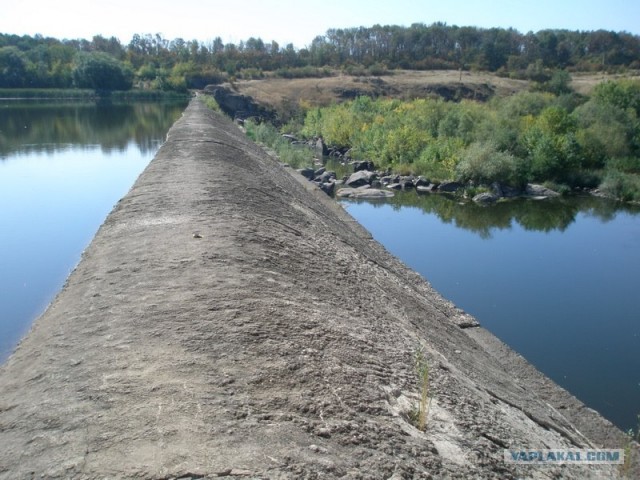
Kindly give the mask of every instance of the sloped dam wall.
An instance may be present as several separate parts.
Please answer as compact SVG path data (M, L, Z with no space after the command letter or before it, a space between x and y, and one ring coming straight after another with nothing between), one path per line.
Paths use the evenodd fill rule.
M388 253L336 203L251 143L229 119L207 109L196 97L170 131L167 140L140 178L107 218L64 287L0 371L0 479L45 478L381 478L616 478L618 466L521 466L505 462L504 449L571 449L621 446L621 432L556 385L432 289L426 281ZM417 429L412 416L422 388L413 360L421 351L429 365L427 422L424 431Z

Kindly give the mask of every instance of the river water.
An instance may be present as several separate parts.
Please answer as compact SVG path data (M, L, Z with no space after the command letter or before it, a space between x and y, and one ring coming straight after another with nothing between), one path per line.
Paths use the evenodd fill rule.
M636 428L640 409L640 208L591 197L536 200L517 200L484 207L442 195L419 195L414 192L406 192L387 201L367 202L343 201L344 207L390 251L423 276L445 297L476 317L481 324L589 406L597 410L621 428Z
M184 109L186 103L131 103L127 104L60 102L51 103L8 101L0 100L0 362L5 360L30 327L34 319L43 311L63 285L66 278L79 260L82 252L115 204L129 189L163 142L168 130Z

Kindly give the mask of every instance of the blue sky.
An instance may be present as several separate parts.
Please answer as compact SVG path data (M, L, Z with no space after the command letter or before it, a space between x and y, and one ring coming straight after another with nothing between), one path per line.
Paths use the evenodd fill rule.
M640 0L612 0L606 1L586 0L486 1L465 0L319 0L312 2L301 0L153 0L54 0L0 0L0 32L33 35L37 33L58 38L90 38L94 35L115 36L127 44L134 33L160 33L167 39L179 38L209 41L218 36L235 43L253 36L260 37L265 41L275 40L282 45L292 42L297 47L308 45L314 37L325 33L327 29L384 24L408 25L418 22L429 24L440 21L451 25L489 27L512 27L524 33L549 28L565 28L573 30L590 30L603 29L640 34Z

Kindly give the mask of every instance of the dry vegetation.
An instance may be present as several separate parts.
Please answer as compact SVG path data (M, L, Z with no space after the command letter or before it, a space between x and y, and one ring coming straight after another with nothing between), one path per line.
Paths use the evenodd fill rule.
M269 105L279 110L288 106L298 105L302 102L312 106L324 106L359 95L382 96L407 99L438 95L436 90L443 87L453 91L461 85L466 87L465 91L472 96L476 91L480 100L489 92L499 96L507 96L530 88L530 81L500 77L489 72L474 72L450 70L430 71L420 71L398 70L387 75L362 77L339 74L331 77L290 79L268 77L257 80L239 80L233 83L234 89L239 93L252 97L261 104ZM596 74L573 74L571 85L578 93L588 94L596 84L604 80L619 78L624 75ZM640 78L640 74L635 72L625 77Z

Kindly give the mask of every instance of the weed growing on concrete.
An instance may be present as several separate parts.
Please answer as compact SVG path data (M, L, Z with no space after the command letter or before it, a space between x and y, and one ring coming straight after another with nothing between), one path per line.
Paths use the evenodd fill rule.
M424 348L421 345L414 354L414 366L418 377L418 381L420 388L420 397L416 408L411 412L410 417L414 424L419 430L424 431L426 427L429 405L429 400L428 396L429 390L429 366L424 352Z
M633 429L629 429L625 434L626 437L624 445L624 463L620 467L620 473L623 478L631 478L633 463L633 449L634 443L640 443L640 415L637 416L638 424L635 433Z

